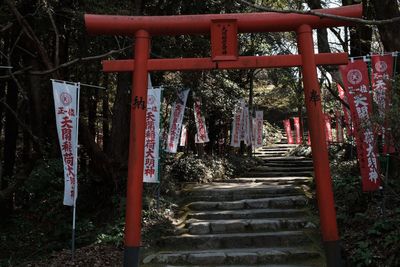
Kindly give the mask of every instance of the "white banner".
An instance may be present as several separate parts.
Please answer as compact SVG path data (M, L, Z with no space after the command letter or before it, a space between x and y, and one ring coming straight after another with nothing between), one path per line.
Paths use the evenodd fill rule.
M240 147L241 135L242 133L241 128L242 130L243 116L244 101L243 99L237 104L233 119L232 126L231 141L230 145L233 147Z
M146 125L145 136L144 162L143 177L143 182L152 183L158 183L159 181L158 173L159 167L159 146L160 124L161 93L162 89L158 88L159 89L149 89L147 99Z
M77 173L78 167L77 155L78 135L79 111L79 93L80 87L79 83L68 83L61 81L61 82L53 80L52 82L53 88L53 93L55 109L56 125L63 160L64 170L64 196L63 203L64 205L73 206L75 205L78 193Z
M195 121L197 132L197 138L195 138L195 143L204 143L209 142L209 140L205 122L205 120L204 116L201 115L201 103L199 100L195 100L197 101L194 101L194 111Z
M255 146L256 148L264 146L263 145L263 111L256 111L255 114L256 114L256 118L255 119L256 125L253 125L253 126L256 130L256 134Z
M181 91L178 95L178 97L172 108L171 112L170 117L169 131L167 139L167 146L165 150L168 152L172 153L176 153L180 135L185 108L187 99L190 89L186 89L188 90Z
M188 135L187 129L187 125L185 124L181 126L183 127L182 128L180 140L180 146L184 146L183 147L187 145L187 133Z

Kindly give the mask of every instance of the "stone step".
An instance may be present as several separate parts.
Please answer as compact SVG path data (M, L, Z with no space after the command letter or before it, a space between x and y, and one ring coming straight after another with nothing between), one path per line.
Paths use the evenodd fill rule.
M313 167L311 166L300 166L302 165L294 166L278 166L280 167L272 166L268 166L260 165L262 166L257 166L250 169L250 171L258 171L262 172L273 171L278 171L282 172L289 171L287 172L300 171L313 171Z
M300 262L314 260L315 263L321 256L319 252L312 248L300 247L274 247L270 248L260 247L261 248L241 249L226 249L204 250L167 251L150 255L144 258L143 263L146 264L165 264L163 266L172 266L167 264L174 264L173 266L215 266L228 266L232 267L247 266L273 266L277 267L302 266L319 266L317 265L297 265ZM279 264L282 263L291 264L296 263L296 265L271 265L270 264ZM268 264L270 265L256 265L258 264Z
M232 210L249 209L272 208L291 208L304 207L308 202L307 198L301 194L297 196L271 197L269 198L245 199L236 201L201 201L193 202L187 205L188 209L197 211L202 210Z
M296 177L292 176L294 177L242 177L234 178L227 180L222 180L227 183L233 182L232 183L260 183L275 185L281 185L283 184L288 185L292 184L293 185L299 185L308 183L312 181L312 177Z
M295 177L300 176L307 177L311 177L313 176L313 172L307 171L295 171L293 172L289 171L285 172L275 171L268 171L264 172L258 171L250 171L242 175L248 177L291 177L291 176Z
M277 157L281 157L285 156L287 152L280 152L268 153L262 152L264 153L254 153L254 156L261 158Z
M264 148L260 148L255 150L255 152L263 152L267 151L267 152L271 151L272 152L287 152L293 149L289 147L266 147Z
M288 218L303 217L308 214L307 210L303 209L249 209L245 210L224 210L200 211L192 211L188 213L186 218L188 219L211 220L238 219L249 219L272 218Z
M246 248L281 246L300 246L312 242L309 236L309 232L305 231L281 231L271 232L249 233L240 233L218 234L194 235L186 234L179 236L173 236L165 237L160 240L160 245L163 247L168 247L176 249L184 249L189 247L193 249L203 249Z
M270 167L297 167L301 166L302 167L307 167L305 166L311 167L313 166L313 162L311 161L297 161L299 162L293 161L275 161L263 160L263 162L261 166Z
M304 162L311 161L312 163L312 159L306 157L300 156L289 156L275 157L261 156L257 156L260 158L265 161L267 160L271 162L272 161L279 161L288 162L297 161L295 162L302 161L306 161Z
M282 196L295 195L302 194L301 188L293 185L268 185L261 183L253 183L249 184L243 183L213 183L209 184L192 185L185 188L184 193L187 200L197 201L201 200L206 201L224 201L246 199L263 198L281 195Z
M214 234L223 233L235 233L256 232L292 230L311 229L315 229L316 225L310 222L305 218L272 218L270 219L246 219L224 220L212 220L206 221L191 219L187 221L185 226L188 230L188 233L194 235Z
M251 170L248 172L243 174L243 176L252 177L289 177L293 176L295 177L300 176L307 177L311 177L313 176L313 172L311 171L282 171L257 171Z

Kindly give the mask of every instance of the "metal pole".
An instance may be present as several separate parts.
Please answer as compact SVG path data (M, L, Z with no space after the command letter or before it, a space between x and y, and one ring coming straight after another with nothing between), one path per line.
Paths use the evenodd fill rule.
M144 147L145 138L146 112L148 77L148 70L147 66L150 43L150 37L149 33L143 30L138 30L135 35L135 70L133 76L132 101L131 108L130 135L128 173L126 210L125 229L125 239L124 262L124 267L135 267L139 266L139 251L141 240L141 223L142 203L143 181Z
M297 36L299 51L302 58L302 67L303 81L308 120L311 137L311 143L314 171L315 173L317 197L319 209L321 229L326 253L327 265L330 267L335 266L342 266L342 262L336 218L336 214L332 189L332 183L330 174L329 161L324 131L323 116L321 102L321 92L319 86L314 55L314 47L312 35L312 28L308 25L301 25L297 30Z
M72 242L71 246L72 256L72 262L74 262L75 258L75 241L76 223L76 201L73 206L73 215L72 232Z

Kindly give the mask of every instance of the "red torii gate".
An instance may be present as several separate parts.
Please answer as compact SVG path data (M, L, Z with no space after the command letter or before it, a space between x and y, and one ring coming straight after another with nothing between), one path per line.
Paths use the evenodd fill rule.
M316 70L316 65L334 65L347 64L347 53L329 54L314 54L314 46L311 29L352 25L348 22L310 15L267 13L247 13L243 14L222 14L163 16L131 16L85 15L85 22L88 32L92 34L125 35L135 37L134 55L135 59L127 60L103 61L103 72L133 72L133 81L131 113L128 176L125 230L124 266L139 266L139 250L141 239L142 185L144 153L145 125L146 110L136 102L147 103L148 71L172 71L222 69L238 69L284 67L302 66L304 91L309 124L318 203L319 209L321 230L326 252L328 266L340 266L341 258L336 216L324 129L319 85ZM208 58L149 59L151 36L163 35L206 34L211 33L212 56ZM259 56L238 56L237 33L246 32L284 32L295 31L297 35L299 55ZM362 5L353 5L332 9L316 10L321 13L357 18L362 17Z

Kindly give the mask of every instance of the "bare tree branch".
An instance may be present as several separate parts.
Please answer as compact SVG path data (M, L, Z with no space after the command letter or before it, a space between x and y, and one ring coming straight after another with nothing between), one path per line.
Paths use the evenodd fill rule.
M368 20L356 18L352 18L343 16L336 15L324 13L312 10L308 10L304 11L291 9L279 10L258 5L253 3L246 0L235 0L241 3L251 7L255 9L268 12L283 13L291 13L305 15L310 15L317 16L321 18L328 18L361 24L370 25L381 25L395 23L400 21L400 17L396 17L388 19L382 20Z
M94 56L87 57L83 58L78 58L68 62L61 64L58 66L54 68L43 71L30 71L29 73L33 75L40 75L49 74L54 72L61 68L64 68L70 66L79 62L95 60L101 59L109 56L116 53L120 53L125 51L126 50L131 48L131 46L130 46L117 50L112 50L106 53Z
M35 75L43 75L52 73L62 68L68 67L77 63L101 59L112 55L115 54L121 53L131 48L131 46L128 46L121 49L115 50L111 50L103 54L92 56L80 58L78 58L62 64L54 68L48 70L40 71L28 71L33 68L31 67L33 66L29 66L19 70L11 73L10 75L6 75L0 76L0 80L8 79L12 78L11 74L12 75L16 76L27 72L30 74Z
M51 69L53 68L53 64L52 64L44 47L32 28L26 20L21 14L18 10L15 5L15 1L13 0L6 0L6 2L12 12L16 18L19 24L22 28L25 34L32 40L34 45L39 53L40 56L44 65L45 65L47 69Z
M59 64L59 38L59 32L51 11L48 7L47 9L47 12L53 28L54 29L55 37L55 43L56 43L55 47L54 60L54 64L56 68Z

